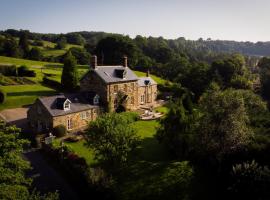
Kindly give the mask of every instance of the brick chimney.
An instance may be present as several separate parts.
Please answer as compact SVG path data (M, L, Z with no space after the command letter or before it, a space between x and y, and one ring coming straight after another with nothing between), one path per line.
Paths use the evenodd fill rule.
M128 60L127 56L123 56L123 65L124 67L128 67Z
M94 54L91 58L91 67L94 69L98 68L97 67L97 56L95 55Z

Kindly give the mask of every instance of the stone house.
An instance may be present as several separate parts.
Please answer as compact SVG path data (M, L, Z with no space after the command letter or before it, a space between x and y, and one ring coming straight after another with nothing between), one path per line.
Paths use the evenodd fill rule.
M150 77L148 72L146 77L137 77L135 73L127 66L127 57L123 57L123 65L111 66L97 66L97 57L93 56L91 67L88 72L84 75L80 81L80 92L75 94L63 94L54 96L38 98L35 102L29 109L27 115L28 121L31 128L35 133L39 133L51 131L55 127L60 124L65 125L69 132L75 132L79 130L85 129L90 121L95 120L98 115L104 110L108 110L115 111L121 107L122 111L129 110L137 110L141 108L149 108L155 106L157 95L157 83Z
M65 126L69 132L74 132L85 129L90 121L95 120L101 111L99 104L99 97L100 96L86 93L81 94L65 94L47 97L42 97L37 99L34 104L30 107L27 113L27 117L29 125L33 132L38 133L42 133L50 131L55 127L61 124ZM86 98L90 96L92 98Z
M139 109L142 105L145 107L155 106L157 95L157 84L149 75L147 72L147 77L137 77L135 73L127 66L127 57L123 57L123 65L115 66L97 66L97 57L93 55L92 61L91 68L80 81L80 87L82 92L88 91L92 91L99 94L101 102L106 106L110 105L115 111L119 105L119 100L123 103L125 110L135 110ZM118 99L120 95L122 99Z

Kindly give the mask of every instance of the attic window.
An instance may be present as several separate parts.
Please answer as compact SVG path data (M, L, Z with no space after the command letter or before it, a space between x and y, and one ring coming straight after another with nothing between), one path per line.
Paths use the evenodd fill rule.
M145 85L149 85L150 84L150 80L145 80L144 83Z
M127 71L124 69L115 69L115 73L118 78L120 78L125 79L126 77Z
M70 110L70 101L66 100L64 103L64 110Z
M93 99L93 103L94 105L98 105L99 103L99 97L100 99L99 95L96 95Z

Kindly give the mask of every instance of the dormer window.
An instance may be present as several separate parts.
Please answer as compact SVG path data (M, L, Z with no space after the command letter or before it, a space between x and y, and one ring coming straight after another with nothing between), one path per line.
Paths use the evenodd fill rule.
M70 101L67 99L64 103L64 110L67 111L65 110L70 110Z
M69 99L65 98L57 98L56 103L56 105L58 109L62 109L66 111L70 110L70 106L71 102Z
M99 105L99 99L100 99L99 95L96 95L93 99L93 104L95 105Z

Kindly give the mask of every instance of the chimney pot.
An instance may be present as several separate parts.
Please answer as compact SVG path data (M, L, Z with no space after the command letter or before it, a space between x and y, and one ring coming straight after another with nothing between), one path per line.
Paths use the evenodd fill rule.
M95 55L93 55L91 59L91 65L93 69L96 69L97 67L97 56Z
M123 65L124 67L128 67L128 60L127 56L123 56Z

